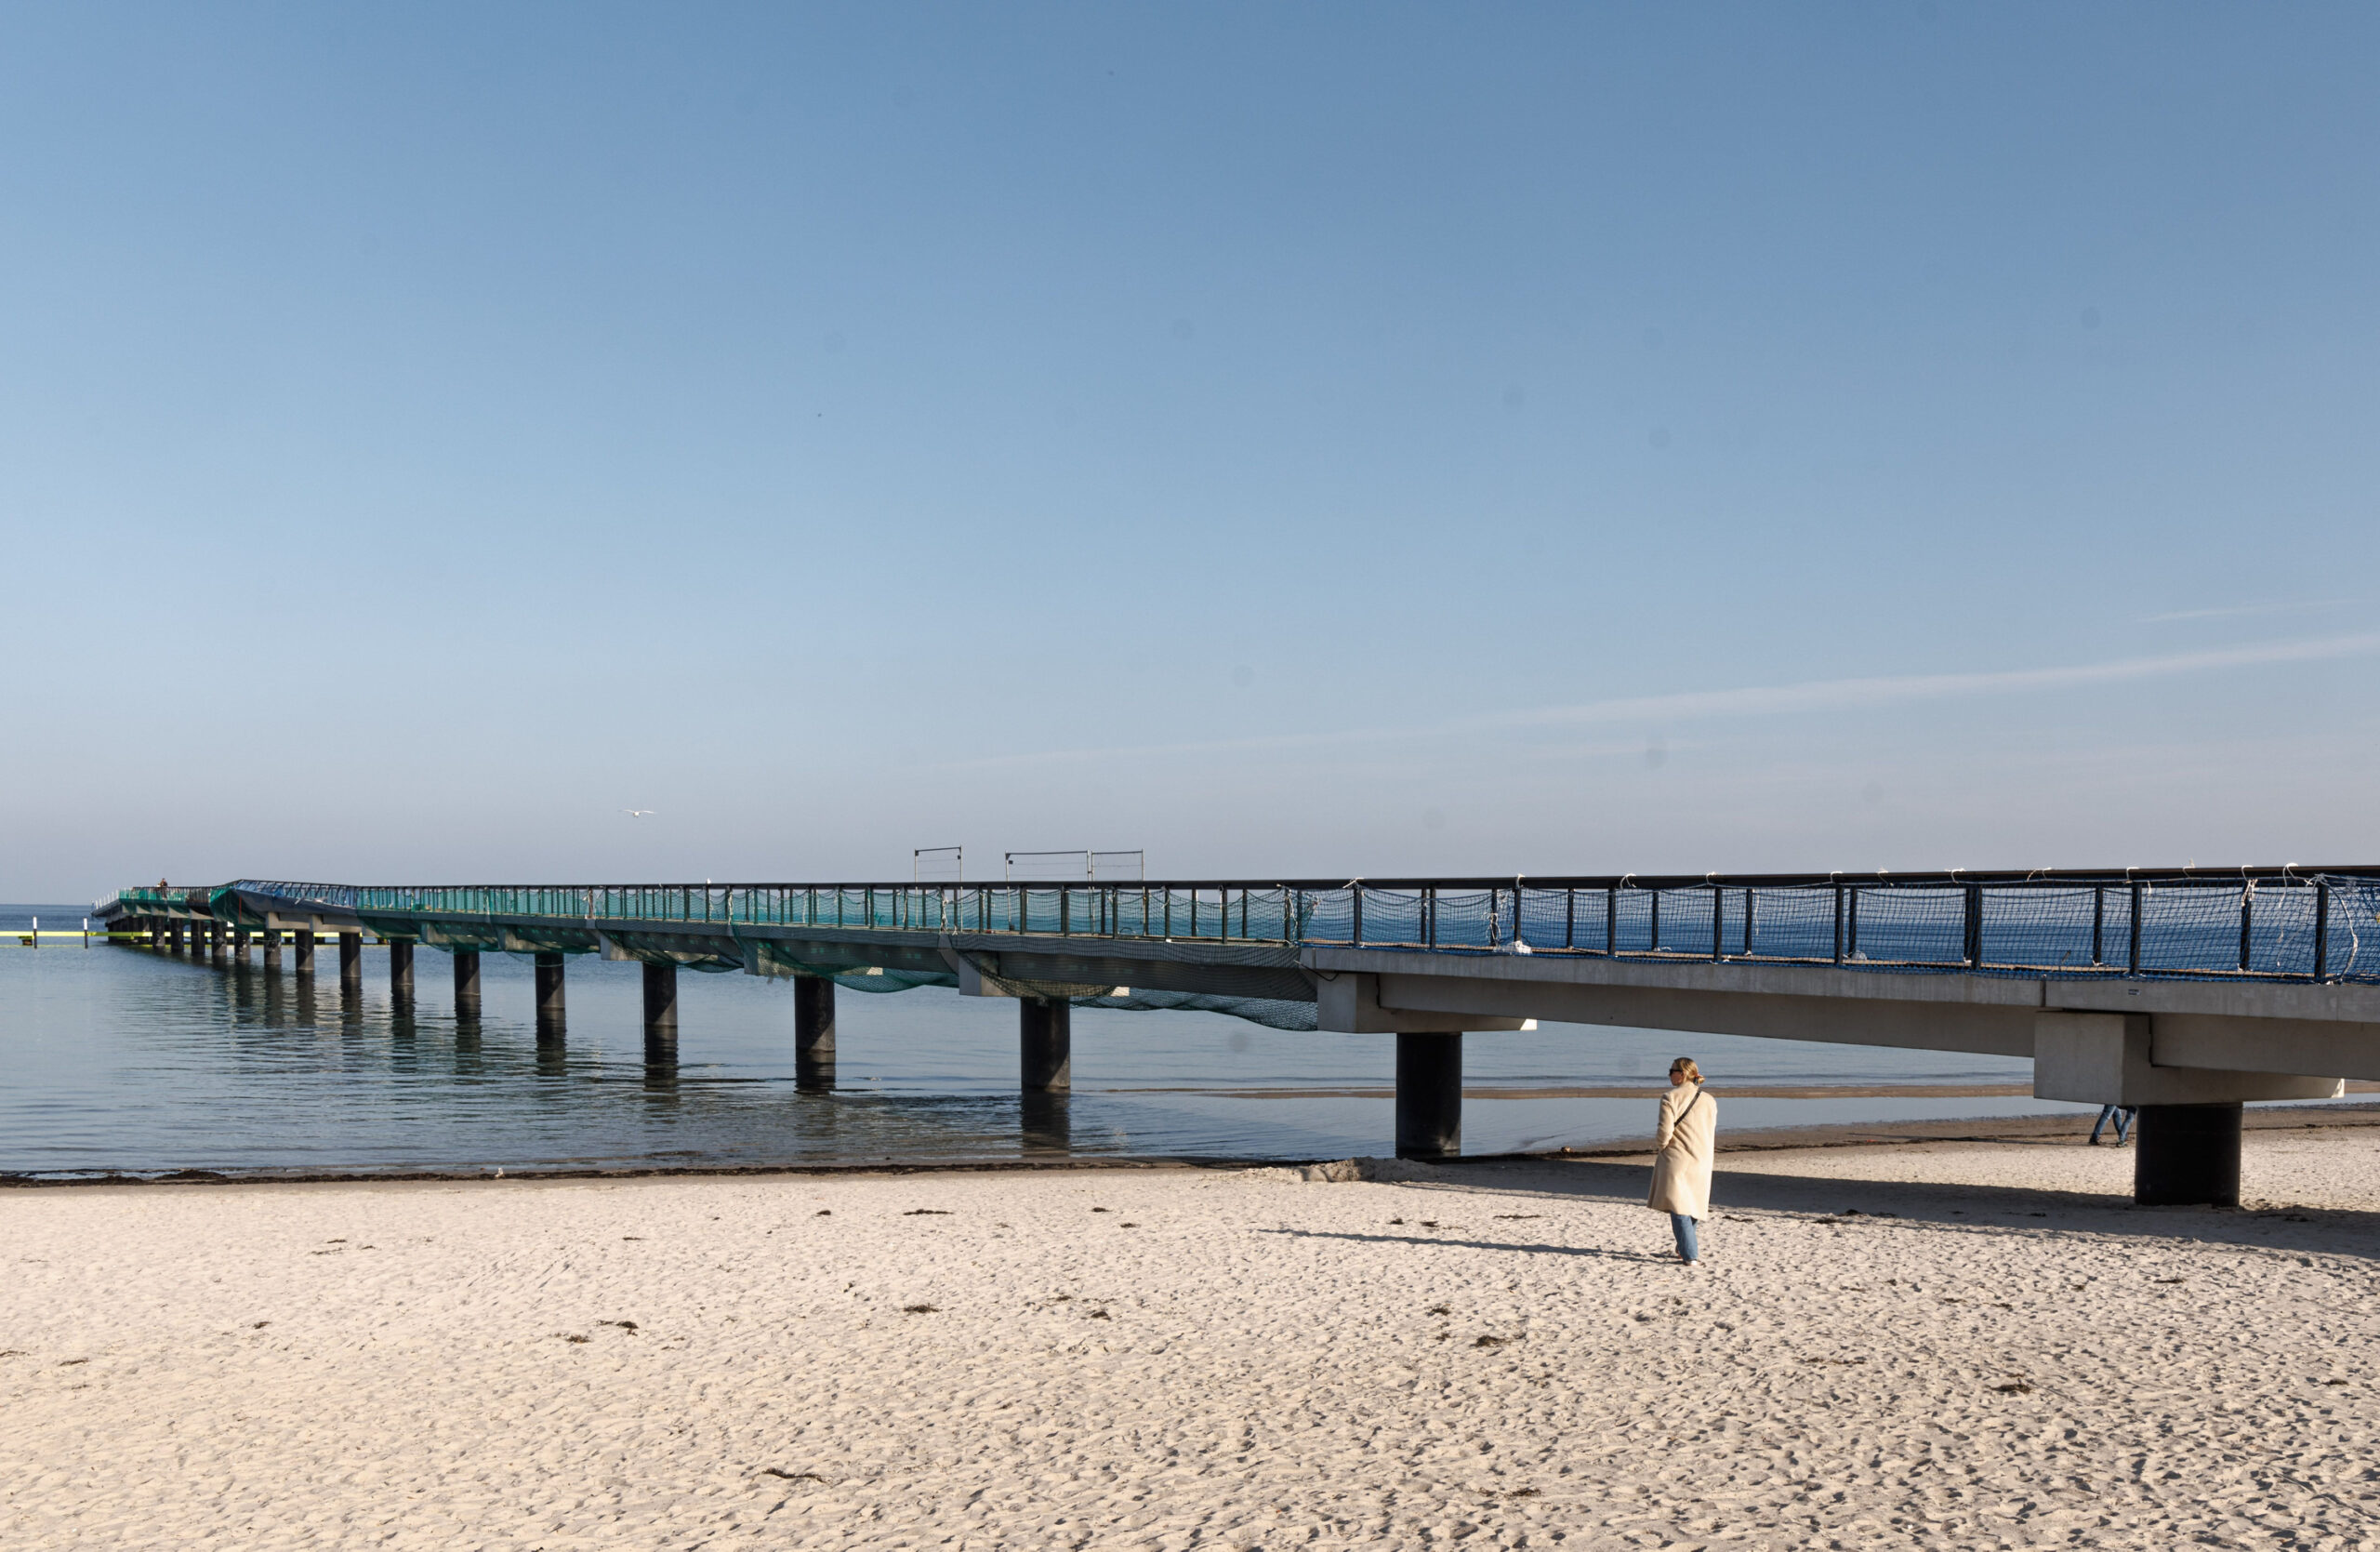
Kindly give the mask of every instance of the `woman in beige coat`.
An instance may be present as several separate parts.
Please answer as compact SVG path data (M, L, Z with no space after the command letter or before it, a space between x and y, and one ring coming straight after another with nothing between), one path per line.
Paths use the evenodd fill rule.
M1703 1089L1701 1074L1693 1059L1682 1057L1673 1062L1668 1075L1672 1087L1659 1101L1655 1162L1647 1206L1669 1214L1680 1259L1688 1266L1699 1264L1698 1222L1707 1214L1715 1141L1715 1099Z

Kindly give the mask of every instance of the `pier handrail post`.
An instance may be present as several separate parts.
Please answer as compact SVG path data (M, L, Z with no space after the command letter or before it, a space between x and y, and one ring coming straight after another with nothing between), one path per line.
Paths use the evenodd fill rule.
M2141 970L2143 928L2142 916L2145 891L2143 883L2133 882L2129 887L2129 941L2127 973L2136 977Z
M2328 880L2317 880L2316 886L2313 968L2313 979L2318 983L2327 980L2330 891Z

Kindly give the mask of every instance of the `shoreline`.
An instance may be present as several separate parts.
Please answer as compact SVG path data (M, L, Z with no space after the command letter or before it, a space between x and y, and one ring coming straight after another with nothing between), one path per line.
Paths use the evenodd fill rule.
M1300 1168L1340 1161L1315 1156L1107 1155L689 1165L439 1167L416 1170L288 1171L122 1171L61 1177L33 1174L0 1174L0 1191L61 1188L297 1185L364 1185L678 1180L926 1175L1046 1174L1103 1171L1225 1173ZM2094 1117L2078 1112L2073 1115L1987 1117L1879 1123L1828 1122L1721 1133L1716 1150L1722 1155L1920 1146L1943 1143L2085 1145ZM2243 1113L2247 1132L2326 1131L2380 1126L2380 1101L2251 1105ZM1640 1140L1534 1151L1474 1154L1430 1161L1429 1168L1452 1170L1496 1164L1649 1159L1652 1149Z

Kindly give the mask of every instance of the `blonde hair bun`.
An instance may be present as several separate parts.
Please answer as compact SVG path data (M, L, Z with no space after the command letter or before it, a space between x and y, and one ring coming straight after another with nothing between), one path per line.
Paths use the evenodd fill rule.
M1704 1080L1696 1062L1691 1057L1679 1057L1673 1061L1670 1070L1673 1073L1683 1073L1690 1083L1700 1084Z

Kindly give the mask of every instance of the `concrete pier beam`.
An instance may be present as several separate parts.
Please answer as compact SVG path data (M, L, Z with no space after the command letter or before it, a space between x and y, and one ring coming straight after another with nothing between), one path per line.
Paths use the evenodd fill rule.
M361 990L362 934L356 933L343 933L338 935L338 968L343 989Z
M1064 1093L1071 1090L1070 1003L1061 999L1020 998L1020 1088L1026 1093Z
M1425 1159L1459 1156L1461 1147L1462 1073L1462 1035L1459 1033L1398 1033L1396 1039L1396 1074L1395 1105L1395 1151L1399 1158Z
M558 952L538 952L534 957L535 1006L540 1033L559 1032L564 1021L564 956Z
M2135 1128L2135 1198L2138 1205L2211 1205L2237 1207L2240 1197L2243 1106L2234 1103L2142 1106Z
M831 1092L837 1081L836 983L829 978L805 975L794 978L795 1012L795 1055L797 1090L808 1092Z
M264 969L269 973L278 973L281 968L282 933L276 929L268 929L260 935L262 946L261 959Z
M452 956L455 1009L458 1017L477 1018L481 1006L481 954L475 950L454 950Z
M641 965L642 975L643 1033L648 1061L664 1052L675 1053L678 1029L678 967L674 964L646 962Z
M415 990L414 943L403 940L390 940L389 947L391 994L395 997L412 999Z

